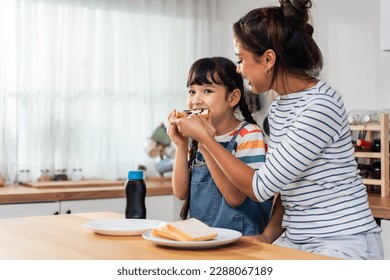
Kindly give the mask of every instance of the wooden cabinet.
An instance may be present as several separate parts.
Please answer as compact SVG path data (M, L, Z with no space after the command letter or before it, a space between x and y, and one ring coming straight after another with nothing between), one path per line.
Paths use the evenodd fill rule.
M107 199L96 199L78 200L60 201L60 214L70 214L90 212L97 212L104 211L115 212L124 214L126 205L126 198L111 198ZM179 215L181 206L181 202L177 198L172 195L161 195L157 196L147 196L146 199L147 219L161 220L169 222L180 219Z
M369 161L379 160L381 164L381 179L363 179L363 183L367 185L374 185L380 186L380 192L382 197L389 197L389 114L382 114L380 118L380 124L352 125L351 126L351 131L366 131L366 140L371 140L378 134L381 141L381 152L379 153L370 152L362 151L356 151L355 154L356 158L363 158Z
M107 211L111 212L124 213L126 204L126 198L105 198L103 199L68 200L61 201L26 203L0 204L0 218L7 218L33 216L68 214L91 212L98 212ZM146 196L147 219L163 220L168 222L180 219L179 215L181 206L181 202L177 198L172 195L161 195L157 196Z
M60 214L60 203L55 201L50 202L25 203L0 204L0 218L11 218L18 217L35 216L52 215L56 215Z
M384 218L381 222L381 226L382 230L381 234L383 243L384 253L384 257L386 260L390 260L390 220L384 220Z

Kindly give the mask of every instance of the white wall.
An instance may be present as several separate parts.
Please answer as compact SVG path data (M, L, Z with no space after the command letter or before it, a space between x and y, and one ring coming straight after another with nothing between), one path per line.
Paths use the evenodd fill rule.
M360 109L366 109L379 110L390 107L390 52L380 51L380 0L313 0L314 5L311 11L314 28L314 36L324 56L324 68L320 77L330 84L342 94L347 110ZM225 48L221 50L221 55L229 57L235 61L232 39L232 24L247 12L255 8L268 5L279 5L279 1L263 0L223 0L221 4L221 25L222 41Z

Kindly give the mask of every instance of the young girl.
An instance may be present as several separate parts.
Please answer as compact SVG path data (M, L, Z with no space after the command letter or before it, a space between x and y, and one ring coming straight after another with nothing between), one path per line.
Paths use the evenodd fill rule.
M190 154L188 160L188 138L183 136L175 125L171 124L173 119L177 119L175 110L168 116L170 125L168 134L177 147L176 155L172 179L174 194L181 199L186 199L182 210L181 217L186 220L188 212L189 217L194 217L213 227L233 229L239 231L244 235L253 235L261 233L268 222L272 201L267 201L262 203L253 201L237 188L224 174L207 151L194 140L191 144ZM215 139L227 152L234 155L241 161L254 169L258 169L265 160L265 149L262 132L251 115L243 94L244 90L242 76L237 73L234 63L223 57L202 58L193 64L189 72L187 83L188 91L188 106L189 110L200 109L208 109ZM238 107L245 120L240 120L235 113Z
M196 116L174 121L182 134L197 140L206 152L230 180L246 194L259 201L265 201L279 192L285 209L282 225L285 230L281 235L279 230L275 231L271 239L277 245L347 259L383 259L383 250L380 232L368 205L366 189L358 173L347 115L341 96L330 86L317 78L322 66L322 54L312 37L313 28L309 22L309 9L312 4L310 0L280 0L280 7L272 6L253 10L234 24L234 44L238 62L237 71L247 79L254 93L261 93L271 89L280 94L271 105L269 111L270 139L266 162L256 171L243 164L224 150L214 139L211 124L205 120Z

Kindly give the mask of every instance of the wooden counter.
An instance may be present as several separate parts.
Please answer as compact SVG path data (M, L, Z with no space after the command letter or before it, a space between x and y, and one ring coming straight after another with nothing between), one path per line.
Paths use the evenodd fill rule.
M231 244L209 249L192 250L176 249L155 245L139 236L123 236L125 237L99 235L83 227L84 222L100 219L122 218L122 215L109 212L95 212L91 213L52 216L0 219L0 240L1 246L0 259L17 260L27 260L31 259L48 260L158 260L168 259L185 260L222 260L226 259L233 260L267 259L272 260L290 260L333 259L329 257L258 242L249 241L242 238Z
M36 188L17 185L7 185L0 188L0 204L13 203L38 202L53 201L75 200L84 199L112 198L125 197L124 186L102 186L96 187L54 188ZM171 181L161 180L146 181L147 189L147 196L165 195L173 194Z
M0 188L0 204L15 203L36 202L72 200L87 199L112 198L125 197L123 186L109 186L89 187L67 188L45 188L39 189L17 185L7 185ZM384 219L390 219L390 197L381 197L379 193L369 192L368 195L369 204L375 218ZM171 182L166 180L151 180L146 182L148 196L165 195L173 194Z
M369 205L375 218L384 219L390 219L390 198L388 197L382 197L380 193L369 193L368 196Z

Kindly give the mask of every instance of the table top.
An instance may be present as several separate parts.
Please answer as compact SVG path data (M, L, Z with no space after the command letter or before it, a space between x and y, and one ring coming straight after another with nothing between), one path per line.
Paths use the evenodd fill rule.
M150 260L166 260L170 259L185 260L222 260L226 259L233 260L267 259L272 260L286 259L303 260L317 259L322 260L333 259L329 257L263 243L252 241L242 238L231 244L213 248L192 250L186 249L172 248L156 245L140 236L109 236L97 234L83 226L84 223L93 220L123 218L121 214L109 212L96 212L67 215L46 216L0 219L0 240L1 246L0 259L15 260L21 259L26 260L32 259L43 260Z

